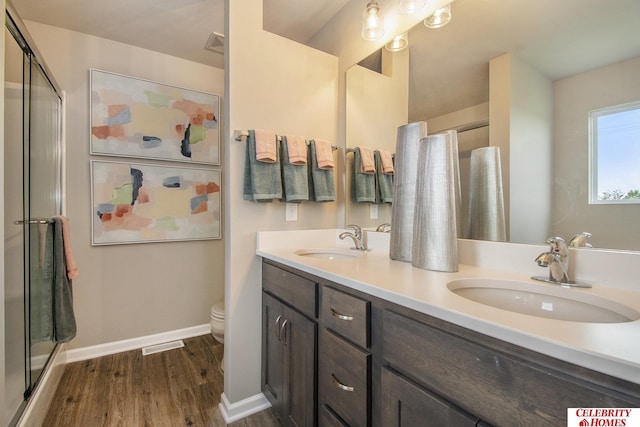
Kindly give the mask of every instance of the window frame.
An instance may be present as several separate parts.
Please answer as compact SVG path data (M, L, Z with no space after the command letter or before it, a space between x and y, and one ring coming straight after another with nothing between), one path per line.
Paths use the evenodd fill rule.
M640 204L640 199L620 199L602 200L598 198L598 132L597 119L603 116L615 114L631 110L640 110L640 101L633 102L600 108L589 111L589 175L588 179L589 191L589 196L588 205L636 204Z

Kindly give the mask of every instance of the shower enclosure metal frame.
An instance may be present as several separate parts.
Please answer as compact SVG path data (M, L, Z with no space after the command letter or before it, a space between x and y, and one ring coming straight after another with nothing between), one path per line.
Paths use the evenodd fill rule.
M9 33L22 51L22 217L5 218L22 230L24 297L23 327L24 331L24 388L21 392L23 401L13 418L12 423L17 421L44 373L50 365L51 357L58 347L58 343L33 338L34 327L33 316L38 311L34 305L37 293L33 263L42 247L32 247L38 232L49 222L51 217L63 213L63 110L63 99L62 92L44 63L25 27L11 5L7 2L6 15L7 43L11 43ZM15 329L21 326L5 324L5 336L10 328ZM16 400L18 391L12 390ZM5 139L5 153L7 150L7 143Z

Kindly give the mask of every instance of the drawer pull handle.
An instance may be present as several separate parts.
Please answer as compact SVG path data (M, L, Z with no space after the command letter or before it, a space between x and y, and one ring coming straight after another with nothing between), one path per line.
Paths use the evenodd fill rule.
M287 345L287 331L286 326L288 322L288 319L285 319L282 324L280 328L280 334L281 340L284 345Z
M354 320L353 316L345 315L338 312L331 308L331 312L333 316L341 320L350 321Z
M278 315L274 323L276 324L274 325L275 331L275 335L278 341L281 341L280 332L279 323L282 317L282 315Z
M348 386L342 383L336 378L334 374L331 374L331 378L333 383L339 388L342 390L349 392L353 392L355 390L354 387L350 386Z

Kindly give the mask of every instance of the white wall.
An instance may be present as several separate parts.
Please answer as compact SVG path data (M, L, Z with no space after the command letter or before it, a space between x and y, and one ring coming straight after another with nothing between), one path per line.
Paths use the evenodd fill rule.
M596 247L637 250L640 237L638 222L640 215L640 204L614 205L588 205L588 183L589 165L588 150L589 136L588 119L589 110L631 102L640 100L640 85L637 80L640 73L640 57L631 59L560 80L554 81L555 99L555 135L554 156L556 163L554 168L553 229L555 234L568 238L582 231L588 231L594 235L589 241Z
M223 298L224 241L173 242L91 247L90 158L108 159L103 156L89 156L89 68L96 68L197 90L219 94L224 98L224 74L222 70L100 38L28 21L28 29L53 74L66 94L66 113L67 215L70 219L72 245L81 277L74 280L74 304L78 330L77 336L70 344L70 348L83 347L175 330L208 323L211 304Z
M333 141L337 139L338 85L338 63L337 58L262 30L263 0L226 0L228 54L226 59L227 131L228 148L225 157L225 187L227 194L225 232L226 262L225 275L226 329L225 334L225 397L233 404L260 393L261 349L261 259L255 255L257 230L267 230L335 228L338 203L304 203L299 207L298 222L285 222L285 203L258 203L242 200L243 168L246 143L232 141L232 131L260 128L271 129L280 133L295 133L310 138L321 138Z

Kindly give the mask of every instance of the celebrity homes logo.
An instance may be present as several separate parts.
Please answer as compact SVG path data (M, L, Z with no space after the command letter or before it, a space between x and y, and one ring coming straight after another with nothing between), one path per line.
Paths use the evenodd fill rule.
M640 427L640 408L569 408L567 411L567 427Z

